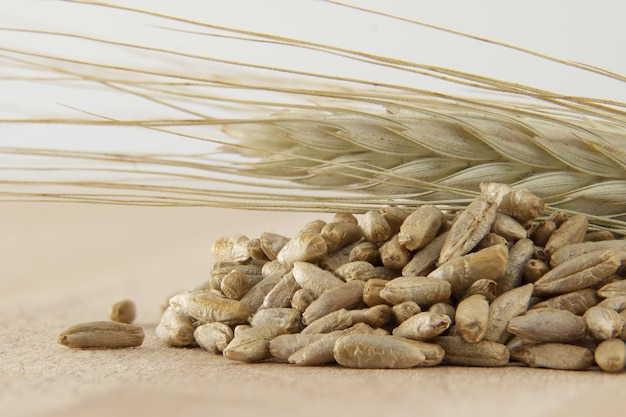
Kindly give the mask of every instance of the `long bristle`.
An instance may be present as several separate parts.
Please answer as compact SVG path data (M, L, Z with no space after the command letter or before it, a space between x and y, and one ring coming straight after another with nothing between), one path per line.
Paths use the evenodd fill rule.
M133 151L121 149L85 150L89 146L29 146L27 142L2 146L0 152L7 161L0 184L0 201L55 201L155 205L201 205L265 210L362 211L384 204L415 206L429 202L458 210L477 194L480 181L497 181L528 189L545 199L549 212L559 209L589 214L597 227L626 233L626 103L601 97L581 97L456 69L314 41L226 26L169 14L95 1L69 1L66 7L105 9L149 19L150 28L199 43L194 51L110 36L34 27L3 27L2 32L52 43L58 49L0 45L4 81L77 88L92 96L136 103L135 115L95 105L58 107L55 111L18 114L2 118L3 125L38 125L120 129L129 136L143 129L169 139L168 151ZM212 40L275 48L288 56L295 51L317 57L328 57L430 82L410 84L392 79L387 81L304 68L300 65L271 65L253 60L240 60L201 46ZM479 43L487 43L600 78L623 88L626 78L617 73L411 19L335 1L326 1L324 5L441 32ZM111 62L76 55L60 47L75 43L119 52L121 57ZM176 150L178 144L193 151Z

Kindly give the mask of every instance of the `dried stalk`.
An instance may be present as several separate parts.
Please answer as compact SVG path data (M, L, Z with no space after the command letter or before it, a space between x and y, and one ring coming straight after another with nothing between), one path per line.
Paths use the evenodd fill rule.
M58 117L57 113L4 117L1 122L124 128L138 128L166 134L181 143L200 142L205 150L192 154L67 150L62 147L1 146L0 155L16 163L5 170L18 175L0 177L0 201L53 201L153 205L202 205L252 209L362 212L388 204L414 207L428 202L453 211L464 207L478 192L478 183L488 180L525 188L545 199L548 214L557 209L589 215L594 226L626 235L626 103L567 95L476 74L304 40L222 26L172 15L96 1L70 1L103 11L111 9L152 21L174 34L200 42L220 40L278 48L285 55L304 51L314 56L328 56L466 88L471 94L461 95L447 91L299 69L295 66L269 65L223 57L208 48L199 53L113 37L33 27L0 27L5 34L49 41L58 49L17 48L0 41L0 64L6 81L78 86L92 93L110 92L161 110L155 116L129 117L82 108ZM621 86L626 80L622 75L451 30L329 0L328 5L460 36L510 49L611 80ZM98 48L108 48L145 59L109 62L77 56L60 48L66 42L78 42Z

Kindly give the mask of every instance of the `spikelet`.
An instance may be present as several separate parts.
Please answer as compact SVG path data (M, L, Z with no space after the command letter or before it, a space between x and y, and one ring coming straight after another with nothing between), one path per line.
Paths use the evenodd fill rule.
M32 26L2 27L1 32L28 43L12 44L6 35L0 43L0 65L5 81L81 88L90 98L86 105L65 110L60 105L44 114L24 112L0 118L4 125L34 123L50 126L71 125L88 133L107 126L107 138L88 145L65 146L55 141L47 145L1 145L0 155L11 163L13 176L3 175L0 182L0 201L61 201L153 205L202 205L265 210L281 210L362 212L389 204L412 207L427 203L452 211L463 208L479 191L478 184L489 180L527 189L545 200L548 214L557 209L589 215L594 227L626 234L626 104L622 102L575 96L450 68L353 49L344 46L225 26L171 10L146 10L96 1L68 1L51 7L84 13L93 19L100 14L133 17L155 32L165 31L180 40L161 45L140 36L124 39L111 28L104 32ZM322 7L354 17L374 18L393 25L451 35L465 41L484 42L521 56L532 56L558 66L602 78L623 89L626 79L622 75L397 16L326 0L306 7ZM103 146L118 135L140 135L144 129L162 139L170 146L163 153ZM382 81L315 69L314 61L329 58L393 74ZM122 105L120 109L100 108L98 100L112 97ZM280 60L246 58L259 47ZM97 51L114 51L121 56L110 61L99 60ZM76 45L94 49L95 53L71 53ZM240 55L226 48L235 44L245 47ZM396 74L410 76L410 82L393 81ZM299 63L305 56L313 70Z

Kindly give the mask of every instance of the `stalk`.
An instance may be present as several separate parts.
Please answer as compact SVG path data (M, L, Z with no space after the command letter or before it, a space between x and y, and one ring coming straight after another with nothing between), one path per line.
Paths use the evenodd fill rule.
M1 117L1 128L47 126L52 133L63 127L93 132L103 128L115 136L127 135L120 146L105 141L69 146L56 138L43 144L12 137L1 144L0 201L54 201L161 206L201 205L259 210L363 212L382 205L417 206L431 203L453 212L465 207L477 194L480 182L493 181L527 189L545 200L548 214L557 210L588 215L595 228L626 234L626 103L600 97L583 97L453 68L345 46L231 26L151 9L97 1L66 1L57 7L94 17L101 13L119 13L190 44L181 48L157 44L141 37L122 39L114 33L88 33L74 28L50 28L43 25L3 26L0 53L1 82L77 90L92 98L85 105L38 110L36 105ZM318 7L438 32L443 32L465 41L487 44L578 72L623 88L626 77L615 72L398 15L329 0ZM313 62L324 57L393 75L386 79L319 70ZM236 44L246 48L263 48L288 62L276 64L230 53L223 46ZM111 61L89 54L72 53L71 44L120 54ZM148 134L165 139L167 151L154 144L141 144L135 136ZM110 98L122 108L99 107L99 98ZM296 60L309 55L311 69ZM12 37L31 40L27 43L10 43ZM124 114L127 101L137 105Z

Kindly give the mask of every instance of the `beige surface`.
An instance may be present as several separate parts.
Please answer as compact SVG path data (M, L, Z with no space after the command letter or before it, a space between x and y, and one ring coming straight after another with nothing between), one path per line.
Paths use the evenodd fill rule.
M137 208L129 207L9 204L0 206L0 359L0 416L66 416L279 415L442 416L446 415L525 416L623 415L626 374L609 375L598 372L566 372L520 368L482 369L446 367L395 371L342 369L334 367L299 368L276 364L240 364L194 349L165 348L156 338L154 329L159 317L159 307L170 293L194 286L205 279L211 263L209 252L212 241L223 234L239 231L253 237L266 230L291 235L306 221L316 218L313 214L266 214L197 208ZM138 323L146 329L146 340L141 348L111 351L74 351L56 344L56 335L68 325L83 321L106 319L109 305L126 296L138 302Z

